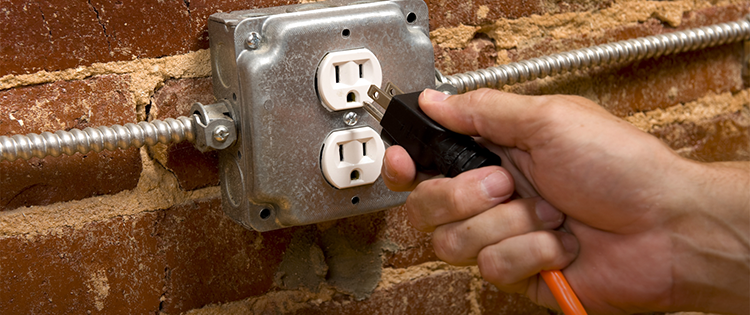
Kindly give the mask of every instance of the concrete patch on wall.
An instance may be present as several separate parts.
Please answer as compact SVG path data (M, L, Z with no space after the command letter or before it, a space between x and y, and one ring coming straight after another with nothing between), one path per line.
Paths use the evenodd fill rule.
M307 228L299 231L294 235L284 254L283 259L275 276L275 284L280 287L286 289L305 289L312 292L319 292L319 286L325 282L329 268L326 263L324 253L318 244L318 236L315 232L315 228Z
M337 228L325 230L322 236L323 248L329 268L327 279L329 284L341 291L354 296L356 300L362 300L369 296L375 289L381 277L383 246L381 241L369 242L361 238L353 238L341 233Z

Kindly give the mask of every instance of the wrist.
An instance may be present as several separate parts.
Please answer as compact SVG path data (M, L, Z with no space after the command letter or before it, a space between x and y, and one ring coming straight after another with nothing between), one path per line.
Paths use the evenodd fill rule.
M744 314L750 312L750 304L746 302L750 297L750 194L750 170L743 165L736 165L729 163L700 163L683 159L682 173L683 184L675 186L682 190L673 193L681 199L666 225L671 234L673 283L671 308L675 310L692 310L696 311Z

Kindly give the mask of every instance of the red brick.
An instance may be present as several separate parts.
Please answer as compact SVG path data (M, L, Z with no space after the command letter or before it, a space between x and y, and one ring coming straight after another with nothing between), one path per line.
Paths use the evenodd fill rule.
M651 130L652 134L658 137L683 156L691 159L708 162L719 161L750 161L750 112L746 109L733 113L723 114L716 117L695 122L688 122L669 125Z
M436 67L440 69L445 75L470 71L494 66L496 65L497 51L493 41L483 34L480 34L469 42L466 48L460 49L456 49L442 48L437 45L433 45L434 49Z
M676 29L681 30L714 24L735 21L742 19L746 15L750 12L750 2L744 2L742 3L725 6L710 7L694 11L684 13L681 25Z
M430 261L435 261L439 260L436 255L432 246L430 233L421 232L412 227L408 220L405 206L393 208L386 211L386 222L384 231L384 235L388 242L396 246L397 250L394 251L389 249L385 253L384 267L397 268L404 268Z
M435 273L428 276L400 283L384 289L377 290L368 298L362 301L356 302L345 297L339 297L316 306L315 305L290 313L302 315L323 314L370 314L374 315L381 314L468 314L471 310L469 295L469 285L472 277L468 272L451 271ZM266 311L271 313L277 306L269 304Z
M570 37L557 40L547 37L530 39L531 45L527 44L520 48L508 50L508 58L512 61L519 61L586 47L635 38L661 34L720 23L737 21L750 12L750 3L741 4L722 7L711 7L686 13L679 27L673 28L666 26L658 20L653 18L641 23L621 26L613 29L604 30L599 34L570 34Z
M219 181L218 168L218 154L214 150L203 154L199 151L189 142L176 143L167 147L165 167L175 174L182 189L189 190L218 185ZM191 79L168 80L163 87L156 91L153 98L150 118L157 119L174 118L187 115L190 108L194 102L200 102L204 104L214 103L215 99L213 95L211 78L190 78Z
M213 303L223 303L266 293L273 286L273 279L294 229L286 229L263 233L246 230L223 214L220 199L214 199L183 205L166 210L164 219L157 228L166 260L167 280L165 299L162 305L162 312L175 314Z
M575 1L524 0L502 1L480 0L465 1L459 0L426 0L430 14L430 29L455 26L460 24L469 25L483 25L490 24L495 20L503 18L514 19L530 16L534 14L542 15L546 13L554 13L603 9L610 6L613 1ZM484 10L483 14L477 13Z
M54 71L94 63L137 58L154 57L187 52L190 25L188 9L183 1L162 1L152 0L146 1L124 0L112 2L98 0L88 1L81 0L45 1L34 3L28 1L10 0L5 7L5 14L0 16L4 36L0 40L0 46L4 47L0 61L0 75L26 73L42 70ZM32 32L27 32L26 26L31 26Z
M698 51L646 60L639 62L598 68L584 71L584 75L568 75L545 81L536 80L512 87L513 90L522 94L573 94L595 98L599 104L614 114L620 116L626 116L635 112L664 108L683 102L693 101L705 95L710 91L715 93L736 92L743 88L740 68L742 55L741 44L730 44Z
M129 76L108 75L85 80L63 81L41 85L0 91L0 135L36 133L85 127L135 122L135 112L129 87ZM36 158L26 161L20 159L13 162L0 161L0 210L12 209L20 206L43 205L63 201L80 199L96 195L109 194L134 188L138 181L142 167L139 153L136 148L123 151L80 154L72 156L49 157L40 160Z
M658 108L665 108L681 102L690 102L703 96L708 92L721 93L729 91L735 92L741 90L743 86L741 75L742 50L740 44L732 44L699 51L647 60L609 72L595 75L592 82L596 82L593 86L601 105L617 115L626 115L636 111L646 111Z
M0 135L14 134L39 133L45 131L68 130L72 128L82 129L86 127L117 124L122 124L135 121L135 110L132 95L130 91L130 77L126 75L106 75L83 80L65 81L0 91L0 125Z
M157 312L164 282L163 256L158 250L158 244L153 225L158 218L157 213L147 213L138 216L95 222L86 225L79 230L65 228L50 234L28 238L17 236L0 239L0 309L7 314L29 314L52 313L60 314L121 313L143 314Z
M482 281L482 286L478 294L477 298L481 308L482 314L514 314L541 315L556 314L556 312L535 304L525 296L518 294L511 294L500 291L493 285L485 281Z
M293 0L252 0L248 1L238 0L193 0L188 2L191 24L190 31L190 50L205 49L209 47L207 25L208 17L212 14L219 12L228 12L240 10L246 10L258 8L279 6L299 3L299 1Z
M39 2L12 0L2 0L0 4L0 35L0 75L36 72L40 70L55 70L74 67L82 60L113 61L102 26L98 24L96 14L85 1L60 1L56 4L49 1Z
M31 73L41 70L53 71L101 62L130 60L134 58L155 58L208 48L207 23L208 15L221 11L229 11L296 3L296 1L262 0L249 1L228 0L204 1L122 0L113 2L98 0L74 0L33 2L20 0L1 0L0 5L0 63L0 75Z
M0 211L35 205L45 205L63 201L78 200L97 195L111 194L135 188L138 181L142 166L138 149L131 149L123 151L104 151L100 153L59 157L47 157L43 159L34 158L30 161L18 160L11 162L6 161L0 162Z

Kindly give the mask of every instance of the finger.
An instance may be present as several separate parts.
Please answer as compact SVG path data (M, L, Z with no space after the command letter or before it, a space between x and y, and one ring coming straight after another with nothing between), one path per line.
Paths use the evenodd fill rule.
M483 248L479 253L477 260L480 272L485 279L495 285L500 289L507 292L517 292L528 289L524 279L531 277L543 270L559 270L570 264L577 255L579 244L576 238L571 234L558 231L543 230L529 233L513 237Z
M486 210L500 203L512 195L514 186L511 175L506 170L497 166L489 166L465 172L453 178L438 178L421 182L414 190L407 199L406 204L409 220L415 228L424 231L432 231L437 226L447 223L466 219Z
M544 229L550 230L558 227L563 223L564 217L563 213L558 210L541 198L530 198L513 200L507 203L501 204L466 220L447 224L437 227L432 236L432 243L436 253L439 258L453 265L469 265L476 264L478 254L483 248L500 242L505 239Z
M529 153L520 149L495 145L495 144L482 138L477 138L477 142L484 146L496 154L501 157L503 168L507 169L514 179L515 187L516 192L523 198L537 197L539 194L534 183L534 179L529 172L531 168L531 157Z
M591 102L571 97L549 96L526 96L487 89L483 89L449 97L442 93L427 89L420 96L419 103L422 110L429 116L442 125L456 132L471 135L478 135L500 145L519 148L527 151L536 146L546 143L547 138L558 134L566 128L571 128L569 122L580 118L576 115L584 112L591 116L592 111L578 111L574 109L584 107L594 110L596 115L607 114L600 111L603 110ZM554 121L565 121L565 125L555 126L558 128L545 128ZM560 117L571 117L566 119Z
M385 185L390 189L394 191L408 191L413 190L418 183L416 166L404 148L400 146L391 146L386 150L382 170L382 174Z

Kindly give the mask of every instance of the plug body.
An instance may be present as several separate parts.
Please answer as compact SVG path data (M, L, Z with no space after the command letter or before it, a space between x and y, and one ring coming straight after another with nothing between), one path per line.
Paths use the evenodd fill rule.
M407 151L415 162L420 171L436 171L449 177L453 177L463 172L485 166L494 165L501 165L501 159L495 154L480 145L470 136L459 134L446 129L430 118L419 108L418 99L421 92L393 95L381 121L383 140L393 145L400 145Z

